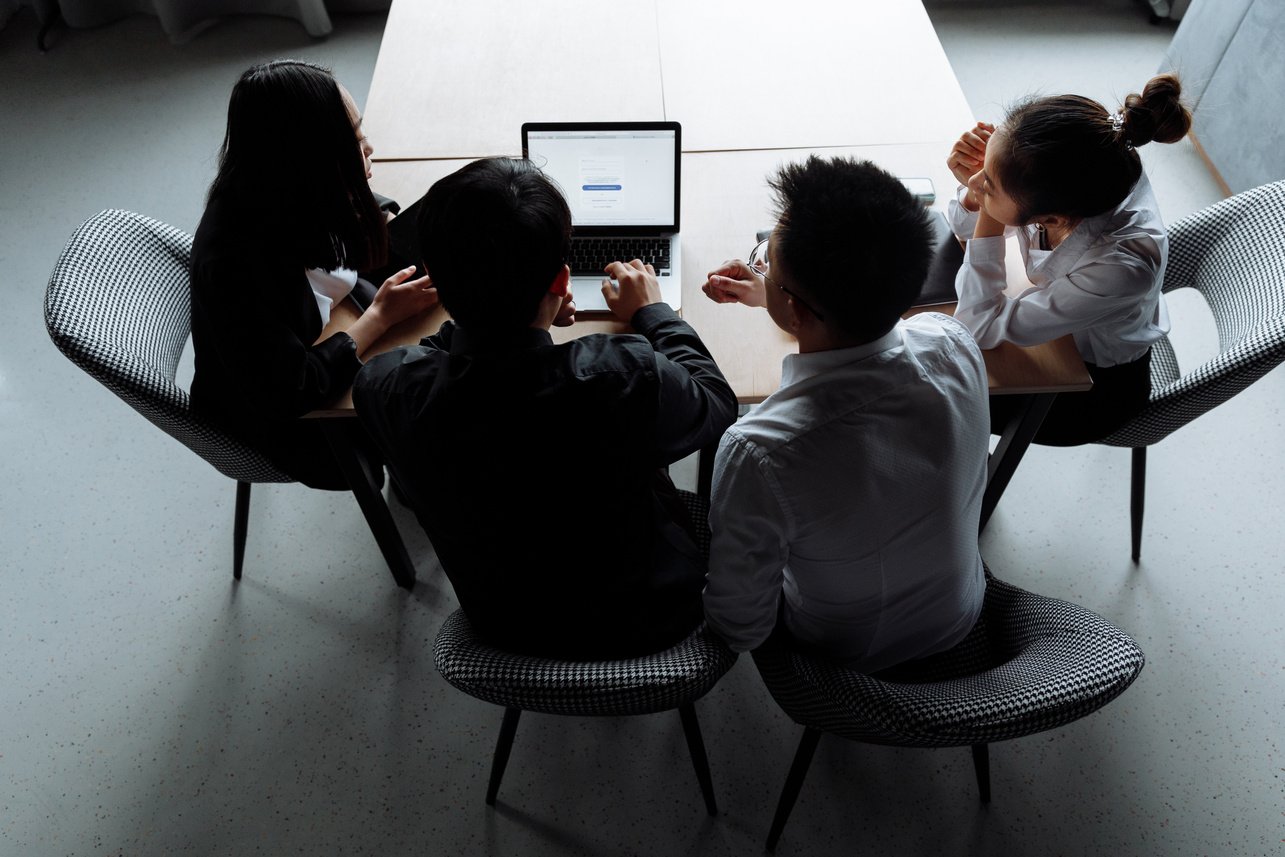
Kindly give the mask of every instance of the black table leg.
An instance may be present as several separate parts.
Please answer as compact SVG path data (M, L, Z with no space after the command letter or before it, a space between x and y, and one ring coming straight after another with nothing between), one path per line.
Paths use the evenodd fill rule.
M333 418L321 420L329 444L357 500L398 586L409 591L413 589L416 579L415 569L375 478L373 467L360 453L360 447L352 441L351 432L361 430L355 420Z
M1005 427L996 448L989 458L987 469L987 484L984 492L978 532L983 531L1007 485L1048 412L1057 394L1053 393L1036 393L1025 396L1025 401Z

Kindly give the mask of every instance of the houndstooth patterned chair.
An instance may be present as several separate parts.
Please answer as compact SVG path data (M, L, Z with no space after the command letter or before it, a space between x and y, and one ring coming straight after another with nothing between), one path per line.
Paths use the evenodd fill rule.
M192 411L188 394L175 383L178 362L190 332L190 292L189 267L192 236L150 218L122 210L105 210L86 221L72 234L49 280L44 303L45 325L55 345L72 361L156 425L237 482L234 528L234 578L241 579L252 482L293 482L261 454L220 431Z
M456 610L446 621L434 641L434 662L444 680L470 696L506 708L492 763L486 803L494 805L522 710L577 716L615 716L649 714L677 708L708 813L717 815L710 772L694 704L732 667L737 655L703 625L685 639L666 651L629 659L580 662L517 654L487 644L477 637L463 610ZM701 530L697 545L708 553L707 503L684 491L684 500Z
M982 802L990 802L989 744L1052 729L1092 713L1122 693L1139 674L1145 656L1129 636L1091 611L1066 602L1036 595L991 577L988 569L984 608L976 626L960 644L948 651L871 675L855 672L836 663L798 651L784 635L776 635L752 654L765 684L784 712L805 729L789 772L767 840L768 850L775 849L823 731L865 743L919 747L971 747Z
M1195 288L1207 302L1216 321L1221 353L1183 376L1170 341L1165 337L1153 346L1151 370L1153 390L1149 404L1124 426L1100 442L1132 448L1131 499L1132 559L1139 560L1145 489L1146 448L1240 392L1285 360L1285 180L1240 193L1177 221L1169 230L1169 256L1163 289L1166 293L1181 288Z

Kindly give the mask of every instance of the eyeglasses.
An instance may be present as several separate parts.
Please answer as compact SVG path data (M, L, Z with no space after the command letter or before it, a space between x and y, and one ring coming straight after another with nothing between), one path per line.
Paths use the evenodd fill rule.
M795 292L790 290L779 282L774 280L768 275L769 263L767 257L767 250L769 239L763 239L752 249L747 259L748 266L763 277L764 281L776 287L782 292L792 298L805 308L820 321L824 321L824 316Z

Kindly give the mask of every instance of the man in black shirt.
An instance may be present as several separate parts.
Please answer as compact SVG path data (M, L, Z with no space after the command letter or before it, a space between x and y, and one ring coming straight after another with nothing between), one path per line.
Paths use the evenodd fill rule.
M639 261L611 263L602 287L610 310L638 332L630 335L593 334L555 346L548 328L571 321L574 305L568 292L570 213L557 187L527 161L499 158L477 161L436 183L423 200L417 228L426 267L452 320L418 346L375 357L359 372L353 389L357 413L409 497L470 620L481 635L510 650L580 659L624 657L657 651L683 638L700 620L705 567L665 466L717 440L736 417L736 399L699 337L661 298L654 272Z

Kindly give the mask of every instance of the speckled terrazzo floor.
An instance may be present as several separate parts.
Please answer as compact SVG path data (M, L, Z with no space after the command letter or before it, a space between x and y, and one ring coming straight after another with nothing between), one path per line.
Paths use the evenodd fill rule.
M418 566L421 585L409 596L394 587L352 498L289 486L255 487L245 581L234 587L229 573L233 484L141 419L55 352L40 324L44 282L68 233L101 207L130 208L192 230L212 169L230 84L249 62L286 54L328 62L361 102L378 52L382 16L342 17L332 38L315 43L290 21L248 18L223 23L181 48L168 45L154 19L140 17L97 31L61 31L50 55L34 52L35 18L23 9L0 32L0 259L7 309L0 323L0 855L483 854L758 854L799 731L770 702L746 658L698 705L722 815L704 816L676 714L610 721L524 715L497 808L482 803L500 711L448 688L432 668L430 642L455 600L410 514L393 507ZM1138 683L1102 712L1062 729L992 748L994 803L979 808L967 752L895 750L824 739L778 854L1280 855L1285 834L1280 720L1285 701L1282 564L1283 375L1279 372L1152 450L1143 564L1128 562L1128 453L1117 449L1033 450L1021 467L983 542L995 572L1031 590L1084 603L1134 633L1149 657ZM1171 30L1149 27L1140 6L1127 2L1020 6L942 0L929 8L967 94L981 116L1028 89L1077 89L1105 99L1138 85L1157 67ZM1142 150L1168 219L1206 205L1218 195L1189 146ZM1179 355L1190 364L1213 349L1212 326L1192 301L1172 303Z

